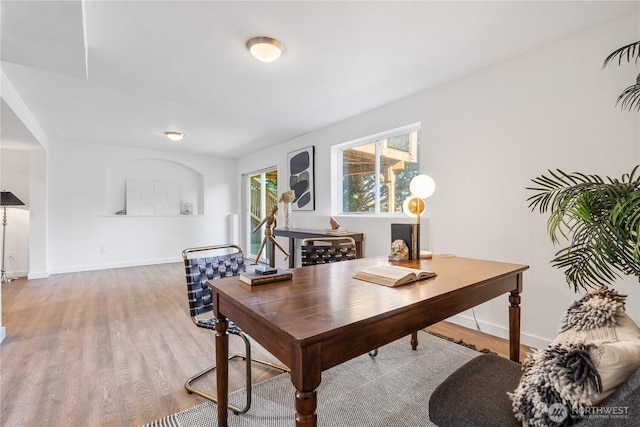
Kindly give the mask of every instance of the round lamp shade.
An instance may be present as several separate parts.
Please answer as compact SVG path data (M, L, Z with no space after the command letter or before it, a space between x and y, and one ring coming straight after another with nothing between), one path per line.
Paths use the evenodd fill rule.
M418 215L422 215L425 211L426 207L426 203L420 198L413 196L408 196L403 203L403 211L407 216L412 217L417 217Z
M435 189L435 182L430 176L421 174L416 176L411 180L410 185L410 191L412 195L421 199L428 198L434 193Z
M180 132L172 131L166 131L165 134L167 137L173 141L179 141L183 139L184 138L184 134Z
M272 62L276 60L281 56L284 46L278 40L268 37L256 37L249 40L246 44L247 47L253 56L257 59L264 62Z

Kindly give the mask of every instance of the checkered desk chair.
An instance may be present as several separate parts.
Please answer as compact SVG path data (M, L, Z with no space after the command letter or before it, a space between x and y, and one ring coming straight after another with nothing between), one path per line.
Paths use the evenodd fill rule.
M302 267L306 266L336 262L346 261L356 259L356 247L354 239L350 237L338 237L307 238L302 240L301 251L301 257Z
M243 251L239 246L230 244L185 249L182 253L184 259L190 315L195 325L199 327L215 331L216 317L201 320L198 316L209 312L213 313L212 292L205 282L225 277L236 276L246 270ZM242 408L229 404L228 407L236 414L247 412L251 405L251 362L256 363L283 371L289 370L285 367L251 357L250 341L245 333L231 321L228 321L228 333L239 336L245 342L245 355L237 354L230 356L229 360L239 358L246 361L246 403ZM185 387L188 393L194 393L217 403L217 398L199 389L195 388L192 384L214 370L217 366L213 365L186 380Z

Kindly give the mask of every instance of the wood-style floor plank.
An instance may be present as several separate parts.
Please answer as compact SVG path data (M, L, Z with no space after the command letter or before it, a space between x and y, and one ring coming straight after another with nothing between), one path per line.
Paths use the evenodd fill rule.
M50 426L100 426L129 427L136 426L194 406L205 400L197 396L187 394L183 387L185 380L214 362L214 332L197 328L189 318L183 265L168 264L55 275L45 279L32 280L20 279L2 285L3 321L8 334L0 348L0 425L13 427ZM509 347L505 341L442 323L431 327L433 331L502 353ZM244 368L242 363L232 362L230 366L230 391L244 387ZM254 384L276 375L276 371L255 366L253 370ZM257 343L252 342L252 356L278 362ZM244 343L233 335L230 339L230 353L244 353ZM198 386L215 395L214 376L198 382Z

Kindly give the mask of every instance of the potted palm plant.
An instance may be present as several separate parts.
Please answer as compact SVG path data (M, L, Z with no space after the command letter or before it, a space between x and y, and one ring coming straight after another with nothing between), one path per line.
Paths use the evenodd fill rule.
M562 239L570 243L558 251L551 262L553 266L564 269L567 281L573 287L575 292L612 284L623 274L636 276L640 279L640 178L637 174L640 165L619 179L603 178L597 175L587 175L580 173L568 173L558 170L537 177L532 180L536 186L527 188L535 193L527 199L531 210L550 214L547 224L549 234L553 244L560 244Z

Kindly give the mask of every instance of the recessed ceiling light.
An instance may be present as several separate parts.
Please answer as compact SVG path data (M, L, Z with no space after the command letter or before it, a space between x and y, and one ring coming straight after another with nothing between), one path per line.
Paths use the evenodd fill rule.
M183 139L184 135L183 133L174 131L166 131L165 134L168 138L174 141L179 141Z
M269 37L264 37L254 37L247 41L246 46L254 57L259 60L265 62L273 62L279 58L284 50L283 44L277 40Z

